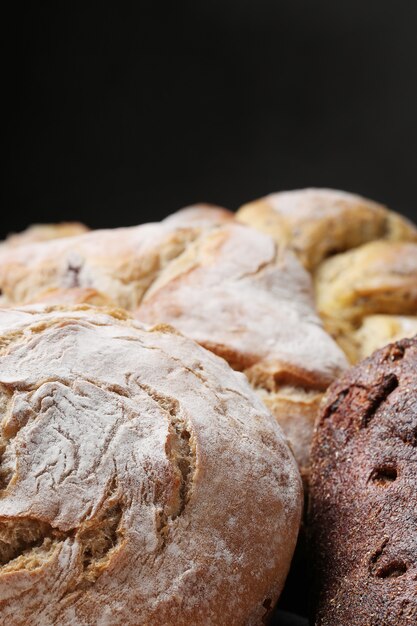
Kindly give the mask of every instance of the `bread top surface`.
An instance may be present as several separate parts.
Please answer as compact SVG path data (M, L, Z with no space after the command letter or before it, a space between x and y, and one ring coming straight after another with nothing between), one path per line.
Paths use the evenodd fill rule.
M54 290L93 289L104 297L110 297L115 305L130 309L136 306L163 267L173 258L182 253L189 243L197 237L201 231L231 219L231 214L227 210L204 205L196 205L180 211L161 223L152 223L131 227L93 231L69 238L20 246L13 250L8 247L0 249L0 304L4 306L15 306L42 300L46 295L50 298ZM80 291L79 301L83 298Z
M372 240L380 239L417 241L417 230L411 222L382 205L358 195L331 189L308 188L299 190L275 193L247 204L240 208L236 215L238 219L273 236L279 242L285 241L290 248L295 252L305 267L311 271L327 256L356 247Z
M0 529L0 593L3 619L12 626L36 622L40 625L135 624L258 624L282 587L295 545L301 511L301 484L296 464L279 427L252 391L243 375L232 371L222 360L167 327L147 329L120 311L99 312L84 306L69 310L41 308L0 311L0 382L2 410Z
M70 237L88 232L88 227L81 223L77 222L64 222L52 224L34 224L30 226L22 232L10 234L4 242L0 242L0 250L6 248L10 248L31 243L46 241L53 239Z
M93 232L69 239L22 247L10 253L0 253L0 283L3 305L23 304L32 301L56 302L63 297L69 302L105 303L107 297L113 304L135 311L138 317L149 323L168 322L225 358L236 369L251 369L251 378L269 386L293 381L302 386L323 389L347 366L344 356L330 337L325 333L315 312L310 278L290 252L281 255L273 239L235 222L228 211L203 205L197 205L174 214L161 223Z
M201 203L182 208L164 219L164 223L173 226L194 226L200 228L210 228L214 226L229 222L234 220L234 213L221 207L214 205L205 203Z
M319 418L313 440L310 482L310 501L309 522L311 530L312 558L317 569L318 597L316 624L326 626L349 624L372 626L410 626L417 622L417 596L416 592L417 558L417 337L387 346L349 371L331 386Z
M25 304L35 301L55 289L92 288L104 293L112 291L116 303L127 308L135 304L141 292L146 290L148 283L159 269L163 254L175 254L177 249L182 250L188 237L193 235L187 231L175 237L168 228L163 234L155 223L136 227L95 231L76 237L22 246L13 251L5 250L0 252L0 282L2 293L1 303L5 306L11 306ZM152 246L157 238L159 246Z
M290 251L282 252L273 239L243 225L231 223L204 234L166 268L145 295L136 312L137 317L147 322L160 321L171 324L209 349L224 357L235 369L244 370L253 384L274 391L281 385L292 384L307 388L324 389L347 365L341 351L325 331L315 311L310 277Z

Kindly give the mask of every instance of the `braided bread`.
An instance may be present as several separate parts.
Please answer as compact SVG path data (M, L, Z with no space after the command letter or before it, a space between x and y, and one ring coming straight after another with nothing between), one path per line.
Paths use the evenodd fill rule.
M413 333L417 322L417 228L405 218L372 201L353 194L327 189L306 189L273 194L244 206L237 212L237 219L269 234L295 252L314 278L316 303L326 328L337 341L352 362L370 354L369 350L382 346L392 339ZM398 321L394 334L391 324L373 320L375 314L382 315L410 316L406 324ZM374 324L378 325L377 342L365 339Z

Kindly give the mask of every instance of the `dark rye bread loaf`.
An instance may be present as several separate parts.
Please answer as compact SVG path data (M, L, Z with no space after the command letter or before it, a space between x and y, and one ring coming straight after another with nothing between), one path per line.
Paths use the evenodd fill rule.
M316 585L315 625L320 626L416 626L417 619L417 337L392 344L380 350L351 370L331 386L317 424L313 442L309 518Z

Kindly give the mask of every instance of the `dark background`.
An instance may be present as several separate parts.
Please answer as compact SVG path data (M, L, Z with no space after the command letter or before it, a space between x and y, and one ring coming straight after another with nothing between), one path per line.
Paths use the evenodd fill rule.
M384 202L411 217L417 218L417 76L417 3L412 0L379 1L220 0L161 3L151 0L144 2L114 2L110 5L85 3L33 3L27 8L18 2L3 26L6 49L3 58L3 100L8 110L4 116L6 165L3 171L1 235L34 222L80 219L93 227L125 225L159 218L187 204L204 199L233 209L251 199L276 190L309 186L328 186L355 191Z

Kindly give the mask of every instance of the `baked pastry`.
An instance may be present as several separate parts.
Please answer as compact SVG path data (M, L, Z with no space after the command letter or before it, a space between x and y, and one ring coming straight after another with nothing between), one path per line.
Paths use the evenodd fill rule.
M8 236L6 240L0 243L0 249L6 247L14 247L31 243L46 241L53 239L69 237L85 233L89 230L87 226L78 222L64 222L53 224L35 224L30 226L25 230L19 233L14 233Z
M314 579L317 583L316 626L337 626L348 624L363 626L414 626L417 621L417 337L388 345L350 370L331 386L321 411L313 441L310 481L309 523L313 565L316 569Z
M2 623L12 626L40 625L85 626L92 624L180 626L260 624L282 589L296 541L301 514L302 490L296 463L277 424L252 391L244 376L231 370L224 361L167 327L145 328L122 311L81 307L69 309L0 310L1 456L0 541L0 588Z
M375 351L389 343L405 338L410 338L417 334L417 316L385 315L377 314L375 315L369 315L364 318L360 327L351 334L352 342L357 356L361 360Z
M398 242L376 241L364 245L354 250L333 256L322 263L316 272L315 279L317 307L327 329L339 342L346 352L352 349L351 357L354 362L359 357L354 351L362 333L354 333L365 322L367 316L377 314L386 314L414 316L417 323L417 243L409 242ZM360 355L364 353L364 349L360 344L358 350Z
M299 190L275 193L242 206L237 213L237 219L270 235L280 242L286 241L308 270L313 271L322 260L337 253L354 248L371 241L380 239L392 241L417 241L417 228L405 218L389 210L384 206L358 195L331 189L308 188Z
M353 194L327 189L305 189L296 191L276 193L242 207L236 215L239 220L273 236L275 240L292 249L314 278L317 306L326 328L338 342L353 363L370 354L368 342L360 343L368 327L367 316L375 314L389 314L413 316L417 324L417 228L405 218L372 201ZM364 331L359 330L362 324L366 325ZM402 327L400 323L397 327L400 334ZM391 338L388 333L385 343Z
M169 323L228 361L233 368L244 372L287 432L303 474L307 471L309 446L317 407L323 391L347 365L344 355L325 331L314 309L311 278L290 251L282 251L271 238L234 221L232 214L222 209L199 206L181 211L158 224L94 232L71 239L23 247L13 252L0 254L0 287L3 291L3 304L9 306L38 300L56 302L64 296L67 302L82 302L87 288L116 305L132 311L140 319L148 323Z

